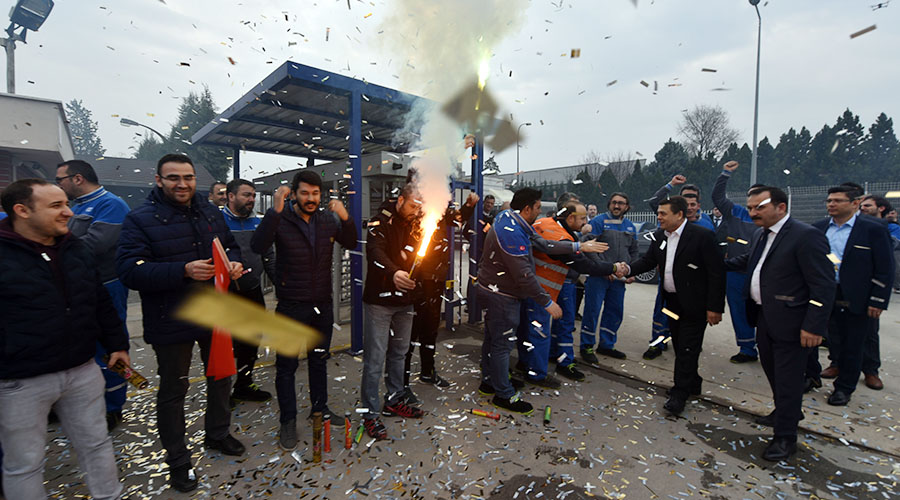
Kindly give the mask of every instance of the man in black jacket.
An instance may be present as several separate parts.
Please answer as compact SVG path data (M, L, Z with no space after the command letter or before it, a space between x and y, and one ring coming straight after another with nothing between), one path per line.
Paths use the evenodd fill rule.
M364 361L361 388L361 405L367 409L363 422L369 436L380 440L387 439L387 432L378 414L420 419L424 414L422 410L409 404L403 384L406 354L409 348L414 311L412 293L417 283L410 278L409 271L413 266L418 245L415 235L417 231L416 219L420 216L421 200L412 183L407 183L396 200L389 200L381 205L379 213L369 221L366 247L367 269L363 297L366 318L364 336ZM384 397L383 410L379 394L381 379L385 378L387 392Z
M773 393L775 409L771 414L757 419L757 423L774 427L774 437L762 455L765 460L776 461L786 459L796 451L797 427L802 416L801 409L807 359L812 348L820 344L825 333L834 295L834 272L826 257L829 245L821 232L787 215L787 195L779 188L763 186L751 189L748 194L747 206L750 217L759 228L751 239L749 252L726 261L727 270L748 273L744 289L748 321L756 330L759 357Z
M74 213L68 208L66 194L59 188L39 179L26 179L13 182L0 196L3 208L9 217L0 222L0 344L0 440L5 453L3 464L3 485L8 499L46 498L43 474L47 419L51 408L55 410L85 472L89 490L94 499L117 499L123 490L118 478L112 443L105 421L104 382L100 369L93 360L98 341L110 354L109 366L120 361L129 365L127 333L98 274L99 268L90 248L68 232L67 223Z
M344 418L335 418L327 405L327 361L330 357L330 346L333 328L332 289L332 276L331 272L334 241L351 250L356 248L356 226L341 201L335 199L329 202L329 213L319 209L322 187L321 177L313 171L303 170L294 176L291 186L280 186L274 194L273 205L257 228L251 241L251 250L263 254L274 242L276 249L276 294L278 301L276 311L316 329L323 335L323 339L307 356L308 365L311 413L322 412L325 419L330 419L332 425L344 425ZM297 443L296 419L297 405L295 373L299 365L299 358L277 355L275 381L280 417L279 445L285 449L293 449ZM287 201L292 194L293 201Z
M194 342L198 343L204 365L208 365L212 331L174 319L175 311L194 282L212 283L215 271L212 259L213 239L218 237L227 252L232 266L230 274L233 281L244 274L239 248L229 230L220 210L196 192L196 174L191 159L184 154L167 154L158 161L156 184L144 204L129 213L123 223L117 256L117 271L124 285L141 293L144 337L153 348L157 359L160 384L157 400L157 417L160 439L167 453L166 461L170 469L170 483L178 491L187 492L197 488L197 480L190 477L191 459L187 446L185 432L184 401L189 385L188 378ZM205 417L205 446L233 456L243 455L245 447L229 433L231 412L229 405L231 378L207 378L207 411Z
M657 212L660 228L653 234L655 241L641 258L630 264L629 274L633 276L654 269L658 264L663 300L663 313L668 316L676 356L674 374L674 385L664 406L667 411L676 415L682 413L688 396L701 394L702 380L698 373L698 364L706 325L714 326L720 322L724 311L725 277L722 259L718 251L714 233L696 224L687 224L687 202L679 195L659 202Z
M837 354L837 377L834 383L834 390L827 400L828 404L835 406L845 406L856 387L861 371L869 318L876 319L887 308L891 293L894 272L891 240L887 227L876 220L858 213L860 193L854 187L841 185L829 189L826 205L830 217L812 224L826 235L830 248L829 258L834 265L837 288L828 331L829 349Z

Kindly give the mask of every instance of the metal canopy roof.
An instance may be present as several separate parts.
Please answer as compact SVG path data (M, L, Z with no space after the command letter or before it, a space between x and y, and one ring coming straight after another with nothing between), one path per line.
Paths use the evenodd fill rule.
M345 160L350 155L382 151L407 152L410 141L396 134L401 130L419 131L421 120L406 123L409 116L423 116L420 112L409 114L415 108L432 106L434 102L413 95L315 68L287 61L216 118L192 136L193 144L326 160ZM351 110L353 93L360 96L359 104L361 150L357 154L350 151L351 129Z

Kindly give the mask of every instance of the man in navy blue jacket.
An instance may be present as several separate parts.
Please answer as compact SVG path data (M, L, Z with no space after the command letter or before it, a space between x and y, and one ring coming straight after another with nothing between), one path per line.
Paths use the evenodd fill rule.
M357 247L356 225L340 200L329 200L329 212L319 209L323 182L318 174L305 169L294 176L291 186L280 186L274 194L273 207L269 209L253 235L250 245L254 252L262 254L274 244L276 249L275 289L278 300L276 311L318 330L324 338L307 356L311 410L310 418L314 412L322 412L325 419L330 419L332 425L344 425L344 418L335 418L327 405L327 361L330 357L330 346L333 328L332 291L332 276L331 272L334 241L351 250ZM297 443L296 419L297 413L295 373L299 365L299 358L277 355L275 381L280 417L279 445L285 449L293 449Z
M72 214L63 191L41 179L24 179L13 183L3 191L0 201L10 217L0 221L0 358L0 440L6 452L3 465L3 481L7 499L46 498L43 473L48 414L54 408L84 470L91 495L96 499L117 499L122 492L110 437L104 420L103 377L93 359L98 341L110 355L110 363L129 363L127 334L100 279L95 257L85 243L70 233L67 224Z
M211 331L174 319L175 311L194 283L212 283L215 271L212 256L213 239L218 237L227 253L232 266L230 273L234 281L244 274L239 249L219 209L196 192L196 174L191 159L184 154L167 154L158 161L156 185L143 205L130 212L124 220L117 257L117 271L125 286L140 292L142 303L144 340L153 347L157 357L160 386L157 398L157 419L160 439L167 453L166 461L170 469L170 484L178 491L187 492L197 488L197 480L190 477L191 459L187 446L185 432L184 401L189 386L188 377L194 342L199 345L204 366L209 362ZM233 456L243 455L245 447L229 433L230 417L229 397L231 386L231 377L216 380L207 376L207 412L205 418L205 446Z
M829 349L837 353L837 377L834 383L834 390L827 402L835 407L848 405L861 373L868 318L878 318L888 305L893 281L894 272L891 240L887 227L867 216L859 216L859 194L855 187L841 185L829 189L826 205L830 217L815 223L814 227L825 233L830 245L829 258L834 265L836 280L838 284L828 332Z

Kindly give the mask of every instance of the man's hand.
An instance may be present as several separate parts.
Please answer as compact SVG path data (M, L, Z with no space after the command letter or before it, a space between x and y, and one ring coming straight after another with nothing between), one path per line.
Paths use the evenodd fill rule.
M622 278L626 276L630 271L630 267L626 263L622 262L615 263L616 269L615 274L617 278Z
M680 174L674 176L673 177L669 183L673 186L684 184L686 181L686 177Z
M878 319L883 311L884 310L876 307L869 306L868 309L868 315L869 317L874 319Z
M634 283L636 280L636 278L634 277L630 277L625 280L625 283L628 284Z
M595 240L591 240L580 243L580 251L588 253L602 253L608 250L609 246L606 242L599 242Z
M592 232L592 226L589 224L584 224L581 229L581 233L584 234L588 234Z
M232 280L236 280L243 276L244 272L243 266L241 262L231 262L229 272L230 277Z
M343 221L349 220L349 215L343 203L339 200L334 199L329 202L328 207L330 211L335 213Z
M721 322L722 318L722 313L715 312L711 311L707 311L707 321L710 326L714 326Z
M559 305L555 302L551 302L545 309L546 309L553 319L557 319L561 318L562 314L562 310Z
M464 138L464 147L465 149L472 148L475 146L475 136L472 134L467 134Z
M116 351L109 354L108 367L111 368L118 362L121 361L126 367L130 368L130 359L128 351Z
M738 168L739 164L737 161L729 161L724 164L723 169L729 172L733 172Z
M809 332L801 329L800 335L801 347L815 347L820 345L823 341L823 337Z
M393 282L396 288L403 291L410 291L414 289L416 285L415 281L411 280L408 272L403 270L399 270L394 273L393 278Z
M215 267L212 262L214 262L210 257L210 259L192 261L185 264L184 276L197 281L206 281L214 277L215 273Z
M476 193L472 192L468 195L465 205L471 207L475 207L479 199L479 197Z
M290 187L286 185L282 185L277 188L273 196L273 208L276 213L281 213L284 207L286 201L290 195L291 191Z

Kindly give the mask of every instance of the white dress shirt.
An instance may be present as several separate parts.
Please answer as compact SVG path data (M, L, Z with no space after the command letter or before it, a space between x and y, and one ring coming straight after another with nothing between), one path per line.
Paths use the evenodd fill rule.
M676 291L673 274L674 260L680 237L688 221L685 219L678 229L671 233L667 231L665 233L667 237L666 244L666 259L663 284L664 290L670 293L676 293Z
M750 293L751 297L758 305L762 305L760 286L760 273L768 253L778 233L789 218L789 214L785 216L769 228L769 233L767 237L766 243L759 261L752 273L750 289Z

